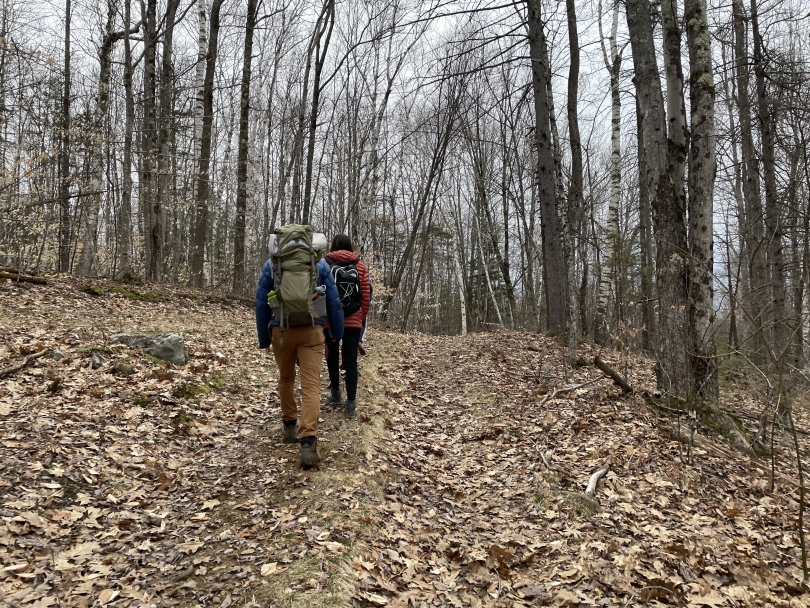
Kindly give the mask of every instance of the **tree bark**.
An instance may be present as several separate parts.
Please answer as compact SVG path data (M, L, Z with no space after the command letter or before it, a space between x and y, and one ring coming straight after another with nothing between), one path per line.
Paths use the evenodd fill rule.
M654 246L651 223L651 210L647 176L647 168L643 135L643 122L640 107L636 96L636 119L638 138L637 150L639 182L640 247L641 251L641 294L643 299L642 308L642 316L644 327L642 331L642 349L649 353L653 352L654 337L656 333L656 320L652 278L655 271L653 261L655 257L653 250Z
M621 103L619 81L622 57L618 50L616 41L618 29L619 3L614 6L608 49L605 49L602 31L600 0L598 6L600 38L605 66L610 76L611 94L611 157L610 190L607 223L602 244L602 260L599 279L599 287L594 328L594 338L596 343L605 346L609 343L608 311L610 295L614 288L617 277L615 266L619 251L619 208L621 189Z
M147 280L156 280L157 260L161 257L159 223L153 215L156 193L155 176L156 126L156 53L157 35L156 14L157 0L147 0L146 4L141 0L141 10L144 27L143 44L144 48L143 101L143 111L140 142L140 174L139 193L140 207L143 219L145 266Z
M664 34L663 53L667 87L666 108L668 127L667 131L668 159L675 193L680 205L686 206L686 171L689 136L685 112L684 93L684 80L681 56L681 43L682 35L678 10L678 0L661 0L661 18Z
M689 151L689 228L690 251L689 314L692 347L689 351L696 394L709 403L718 403L719 391L714 336L713 217L714 183L716 172L715 137L715 89L711 58L711 39L708 25L705 0L685 0L685 17L690 67L690 115L691 137Z
M131 205L132 183L132 161L131 157L135 119L135 111L133 87L133 68L130 35L124 36L124 55L123 82L125 93L125 119L124 138L122 156L122 170L123 174L120 217L118 222L119 236L119 266L118 277L127 280L132 278L131 250L132 246L132 212ZM131 21L130 8L131 3L127 1L124 5L124 30L129 30Z
M246 213L248 194L248 171L250 94L253 42L253 38L257 14L257 0L248 0L246 22L240 101L240 123L237 174L236 217L233 248L234 252L232 292L238 293L244 288L246 279L245 253Z
M567 279L562 241L563 236L557 200L554 156L550 128L550 115L546 75L548 67L544 62L546 40L543 28L540 0L526 0L528 11L528 34L535 108L535 137L537 160L536 184L541 218L541 229L544 266L544 277L547 312L547 328L550 333L562 335L566 329L567 313L566 287Z
M642 133L646 166L645 185L651 199L656 247L656 279L659 303L658 336L656 354L658 363L656 370L659 387L677 396L691 395L693 386L687 354L687 295L688 265L687 257L686 210L682 200L676 194L668 156L663 95L659 79L650 10L647 0L627 0L626 5L628 26L635 71L635 84L642 117Z
M208 200L210 189L209 179L212 131L213 121L213 89L217 55L220 20L220 11L223 0L214 0L211 7L210 20L210 32L206 57L206 68L204 82L204 109L199 161L197 173L196 216L193 247L191 257L191 286L202 288L204 284L204 270L205 250L208 228Z
M159 108L156 126L157 140L157 165L156 194L151 215L156 223L154 229L158 245L153 251L153 278L158 281L163 279L165 272L165 250L167 242L167 208L173 181L171 173L171 158L170 147L174 125L174 91L175 85L173 63L173 37L179 0L168 0L165 13L163 47L159 93Z
M61 131L59 171L59 199L60 203L58 267L59 272L66 273L70 271L70 153L70 100L71 78L70 42L72 9L70 0L65 0L65 21L64 30L65 34L64 47L64 79L61 112Z
M565 236L567 242L568 296L568 317L567 321L569 362L572 368L576 367L578 340L577 300L575 250L574 243L581 217L583 194L583 171L581 142L578 119L578 85L580 66L580 55L576 16L576 7L575 0L566 0L566 4L569 40L570 61L568 84L567 112L572 162L567 204L568 230Z

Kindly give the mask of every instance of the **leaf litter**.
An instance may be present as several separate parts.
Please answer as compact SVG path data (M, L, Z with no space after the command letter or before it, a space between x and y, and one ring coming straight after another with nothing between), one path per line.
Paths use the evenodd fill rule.
M165 286L154 302L125 299L106 289L103 298L86 295L77 282L60 279L50 287L7 285L0 286L0 369L46 347L50 353L0 381L0 600L10 606L516 606L547 605L794 606L806 603L800 568L797 488L781 483L768 492L768 469L741 456L730 459L696 449L695 465L681 464L682 447L657 430L661 422L637 393L626 396L591 366L565 372L562 348L552 339L530 333L494 332L463 337L404 336L375 326L370 333L369 356L362 359L358 421L345 421L336 410L322 409L319 436L323 463L317 471L300 471L297 447L281 443L273 358L255 349L254 321L249 304ZM160 364L133 350L106 345L111 332L170 330L184 333L193 358L182 369ZM653 390L651 362L634 357L624 370L634 388ZM583 493L592 473L609 458L611 467L592 498ZM793 476L790 451L779 440L776 448L782 472ZM756 408L752 387L737 387L731 400ZM585 344L582 356L612 357ZM91 352L102 359L102 366L93 370ZM797 425L803 426L806 413L797 411Z

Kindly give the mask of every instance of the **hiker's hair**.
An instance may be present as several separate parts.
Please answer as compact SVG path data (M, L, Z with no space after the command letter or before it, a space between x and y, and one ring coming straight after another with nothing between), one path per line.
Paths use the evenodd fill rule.
M342 250L353 252L353 246L350 237L344 234L338 234L333 237L330 247L330 252Z

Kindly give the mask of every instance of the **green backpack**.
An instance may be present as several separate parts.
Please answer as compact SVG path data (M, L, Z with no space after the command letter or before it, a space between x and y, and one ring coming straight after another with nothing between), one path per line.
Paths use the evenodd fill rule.
M297 326L314 325L320 316L313 307L313 296L317 285L319 256L312 246L314 230L310 225L289 224L276 229L275 234L275 243L276 251L271 251L271 260L275 268L275 292L281 298L280 307L274 307L274 313L282 329Z

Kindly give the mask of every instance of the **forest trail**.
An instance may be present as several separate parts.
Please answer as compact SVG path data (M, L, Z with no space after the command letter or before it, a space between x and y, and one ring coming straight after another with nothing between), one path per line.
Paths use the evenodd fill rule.
M770 494L765 470L745 460L696 450L694 465L682 464L682 450L659 430L663 422L645 408L640 395L626 396L591 366L564 377L563 349L552 339L535 334L502 331L463 337L408 336L373 327L362 363L357 421L344 420L340 411L323 408L318 431L323 462L318 470L301 471L296 447L281 443L273 358L255 349L253 312L242 302L169 288L114 293L114 284L100 283L105 295L90 296L75 282L61 280L46 287L0 284L0 370L43 348L60 352L62 360L46 355L0 381L0 603L10 606L487 606L578 605L800 606L808 602L801 594L796 492L782 483ZM109 334L122 330L182 330L193 356L186 366L173 370L133 350L107 345ZM638 388L652 387L651 363L600 352ZM595 493L599 508L581 496L593 469L609 458L612 468ZM94 371L90 364L93 349L105 364ZM591 361L598 351L585 345L582 355ZM131 366L130 375L115 370L121 361ZM568 384L585 387L553 393Z

